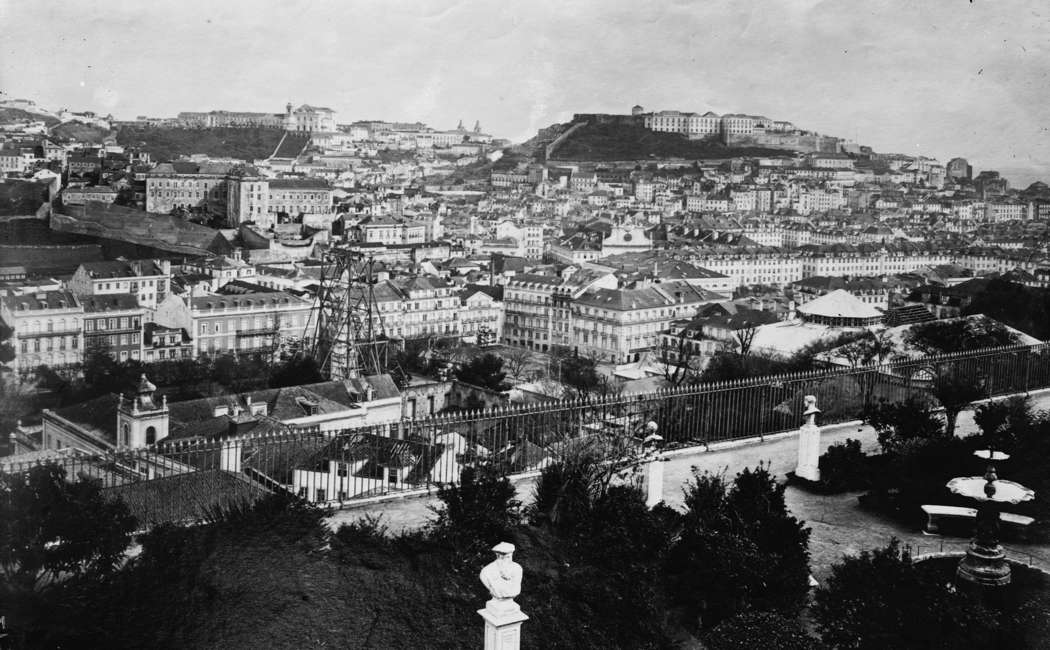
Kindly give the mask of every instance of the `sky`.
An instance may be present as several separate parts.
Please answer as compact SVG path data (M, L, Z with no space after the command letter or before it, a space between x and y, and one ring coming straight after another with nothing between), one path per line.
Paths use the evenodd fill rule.
M629 112L631 107L759 114L869 145L878 151L930 155L943 161L961 154L977 169L997 169L1019 186L1050 177L1050 8L1046 1L868 0L703 1L693 0L533 0L522 2L467 0L188 0L31 2L0 0L0 99L29 98L50 109L92 110L125 119L214 109L281 112L288 101L331 107L340 123L366 119L418 121L443 129L480 120L485 131L519 142L576 112Z

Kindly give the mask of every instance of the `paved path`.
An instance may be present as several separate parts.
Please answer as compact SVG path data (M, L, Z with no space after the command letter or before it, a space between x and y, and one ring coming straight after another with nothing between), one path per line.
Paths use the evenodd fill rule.
M928 536L860 509L857 502L858 493L821 496L789 486L786 492L787 505L794 515L805 521L812 530L810 546L814 574L818 581L827 575L828 567L845 555L884 545L894 536L913 546L918 553L965 548L965 539L950 537ZM679 452L668 460L665 466L664 500L673 507L682 508L683 488L691 478L693 469L717 472L724 471L730 477L744 468L766 463L774 475L782 477L794 469L797 455L797 437L783 436L761 442L707 451L701 449ZM392 532L421 527L433 516L430 507L438 503L432 495L358 506L336 512L329 521L332 526L368 515L382 515L383 521ZM873 428L865 425L840 425L823 428L821 441L822 448L849 438L859 439L866 452L878 452L877 438ZM1015 558L1050 570L1050 545L1010 544L1005 547ZM965 411L959 417L957 430L961 436L978 431L971 411ZM530 502L534 478L517 481L518 497L524 503ZM1050 391L1032 395L1034 409L1050 409Z

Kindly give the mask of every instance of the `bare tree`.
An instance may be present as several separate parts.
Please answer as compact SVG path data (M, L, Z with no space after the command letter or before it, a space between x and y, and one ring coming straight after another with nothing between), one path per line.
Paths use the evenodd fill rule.
M663 367L663 375L665 380L674 387L680 386L693 380L701 371L702 355L694 351L684 329L670 342L665 338L661 339L660 354L660 361Z
M738 349L739 354L743 356L749 355L757 331L756 327L752 321L748 320L743 322L743 326L741 328L734 330L733 337Z
M532 355L530 351L525 348L519 347L512 347L500 351L499 356L503 358L505 366L510 375L520 378L524 370L529 366L532 359Z

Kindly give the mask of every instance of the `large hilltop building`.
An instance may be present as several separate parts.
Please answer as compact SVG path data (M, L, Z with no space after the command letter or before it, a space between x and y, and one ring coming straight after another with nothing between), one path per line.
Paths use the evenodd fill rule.
M335 112L331 109L304 104L295 109L290 102L286 105L284 113L270 113L216 110L205 112L180 112L175 119L156 124L158 126L180 126L194 128L272 128L298 132L336 132ZM150 122L149 118L141 118L137 121Z
M177 208L224 216L231 227L251 221L264 230L277 224L281 215L315 217L324 222L334 215L332 202L332 188L323 179L309 178L266 179L255 167L237 164L183 161L177 161L170 163L161 163L146 175L146 212L166 214Z
M761 147L806 152L837 152L846 141L838 138L800 129L790 121L776 120L764 116L732 113L721 115L712 112L698 113L675 110L664 110L656 112L646 112L643 106L637 105L632 108L630 115L601 114L574 114L574 122L620 123L641 126L655 132L680 134L695 140L717 140L728 145Z

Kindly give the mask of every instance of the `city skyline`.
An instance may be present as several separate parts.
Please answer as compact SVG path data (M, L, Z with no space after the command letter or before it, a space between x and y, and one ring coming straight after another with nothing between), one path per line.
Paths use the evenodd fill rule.
M802 127L855 140L881 151L934 156L945 162L955 155L968 157L976 169L997 169L1019 187L1050 176L1050 109L1042 99L1050 55L1046 39L1047 11L1035 3L1011 5L1013 14L983 3L884 3L858 11L850 5L808 1L769 6L753 3L663 4L641 7L623 2L557 4L541 2L506 13L499 5L466 1L357 3L349 7L324 3L247 4L151 3L148 7L122 2L102 16L95 5L77 2L37 7L0 2L0 20L10 27L0 59L0 85L5 99L26 97L46 107L96 111L124 118L199 110L281 111L286 101L330 106L343 122L364 119L423 121L441 129L479 120L487 132L519 142L552 123L567 121L574 112L626 112L636 102L651 110L743 112L790 120Z

